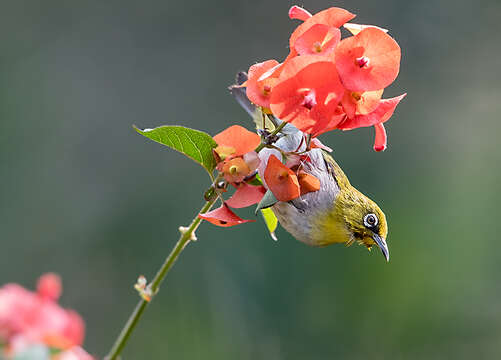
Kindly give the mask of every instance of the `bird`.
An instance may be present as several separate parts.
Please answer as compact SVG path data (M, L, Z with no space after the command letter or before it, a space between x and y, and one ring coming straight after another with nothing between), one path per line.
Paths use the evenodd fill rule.
M272 203L268 204L283 228L298 240L310 246L321 247L337 243L343 243L348 246L356 243L364 246L371 251L372 246L377 246L386 260L389 261L389 250L386 240L388 233L388 227L385 214L375 202L352 186L347 176L328 151L323 148L310 148L305 141L308 136L290 124L285 124L278 136L273 141L272 147L265 147L259 153L260 161L259 172L263 185L267 188L263 174L270 156L274 155L280 158L280 153L300 153L303 158L307 157L308 161L301 161L301 170L316 177L320 182L320 189L303 195L298 198L285 202L276 200ZM241 86L247 79L247 75L242 72L237 74L237 85L229 87L230 91L240 105L253 117L259 132L266 135L266 130L272 130L282 121L268 114L265 118L261 109L250 102L245 93L245 88Z

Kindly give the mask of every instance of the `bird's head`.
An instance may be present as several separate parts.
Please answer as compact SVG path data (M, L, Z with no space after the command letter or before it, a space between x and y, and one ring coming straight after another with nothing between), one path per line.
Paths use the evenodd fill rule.
M370 250L375 244L379 247L386 260L389 261L389 252L386 240L388 229L385 215L376 203L360 192L351 186L342 190L337 198L334 210L342 225L345 229L349 238L346 242L349 245L355 242L365 245Z

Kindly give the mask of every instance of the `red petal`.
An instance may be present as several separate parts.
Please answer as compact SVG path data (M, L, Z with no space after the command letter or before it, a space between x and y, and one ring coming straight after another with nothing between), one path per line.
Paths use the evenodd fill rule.
M381 90L371 91L367 91L361 94L361 99L357 103L357 113L362 115L369 114L377 108L379 104L384 90L382 88Z
M298 179L300 186L300 191L301 195L308 194L306 193L318 191L320 188L320 183L319 179L314 176L310 174L304 173L302 173L298 175Z
M275 155L271 155L268 160L268 163L264 175L266 183L269 188L278 200L285 202L296 198L300 196L300 189L298 179L294 172L283 164L280 161Z
M263 186L254 186L243 183L243 184L239 186L231 198L226 201L227 205L233 208L242 208L250 206L259 203L266 191Z
M381 30L376 28L366 28L356 35L345 39L339 43L335 52L336 66L343 84L348 89L354 91L367 91L383 89L392 83L398 75L400 63L401 51L399 46L394 39ZM362 66L357 65L357 59L364 57L369 59L367 66Z
M325 58L313 55L304 55L290 59L283 67L279 82L275 85L270 102L270 107L274 115L284 121L291 123L299 129L308 133L320 132L326 124L330 122L337 109L337 104L345 91L338 77L334 63ZM310 107L305 107L305 94L311 95L313 93L315 97L314 106Z
M317 138L312 138L310 144L310 148L319 148L324 150L328 152L332 152L333 150L329 147L324 144Z
M342 124L343 122L346 118L346 114L342 113L344 114L338 114L333 116L329 122L327 124L322 126L318 131L315 128L312 134L315 137L332 130L338 129L339 124Z
M374 125L375 131L375 135L374 150L378 152L383 151L386 149L387 145L387 137L385 129L383 123L379 123Z
M348 118L352 118L355 116L356 112L356 103L357 102L353 101L352 95L352 91L346 90L343 97L342 96L341 102L343 109L348 117Z
M296 40L294 47L299 55L305 55L309 54L316 55L324 55L326 56L334 51L341 38L340 30L336 28L321 24L315 24Z
M248 73L248 79L246 83L246 94L250 101L259 106L269 108L269 100L271 92L271 89L276 81L276 78L271 75L264 79L261 78L267 71L275 67L280 64L275 60L270 60L256 64L250 67ZM269 87L270 88L265 90L265 87Z
M223 204L222 206L216 209L209 212L203 214L199 214L198 217L207 221L215 225L223 227L228 227L237 225L248 222L253 222L256 220L245 220L239 217L229 209L227 205Z
M335 7L330 8L322 11L305 20L305 22L297 27L292 34L290 38L290 48L293 49L295 43L298 38L314 25L319 24L328 25L329 27L333 27L338 28L355 17L355 15L344 9Z
M232 155L237 156L242 155L250 151L252 151L260 144L261 140L259 136L255 133L251 132L244 128L238 125L234 125L214 136L213 138L219 146L226 146L233 147L236 152Z
M374 111L369 114L365 115L356 115L353 119L349 119L338 126L339 129L348 130L361 127L366 127L374 125L378 123L383 123L387 121L392 115L395 109L398 104L407 94L404 94L397 97L386 99L381 100L378 106Z
M367 25L359 24L347 23L342 26L349 31L354 35L356 35L366 28L370 28L370 27L379 29L385 32L386 34L388 31L389 30L373 25Z
M313 15L306 10L296 5L293 5L289 10L288 15L290 19L296 19L300 20L305 21L311 17Z

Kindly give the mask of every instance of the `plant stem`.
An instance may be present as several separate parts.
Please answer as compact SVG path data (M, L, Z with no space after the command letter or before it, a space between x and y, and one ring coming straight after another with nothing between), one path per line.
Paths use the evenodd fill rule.
M272 137L276 135L284 128L287 123L286 122L282 122L278 127L276 127L274 131L267 136ZM258 152L263 149L266 145L265 141L260 143L255 150L257 152Z
M207 201L187 229L181 231L182 233L178 241L170 253L167 257L153 280L149 285L153 296L156 294L162 282L182 251L192 239L192 235L199 225L201 221L198 215L207 212L212 206L218 197ZM116 360L126 344L148 305L149 301L141 299L130 316L111 349L105 360ZM283 122L268 136L272 137L278 134L285 126L287 122ZM255 150L257 153L267 145L264 141Z
M178 241L158 271L150 285L153 295L156 294L162 282L182 251L192 239L192 235L199 225L202 219L197 216L206 212L207 212L213 205L217 198L218 197L206 202L202 208L186 230L181 231L181 235ZM146 299L141 299L131 315L120 333L108 355L105 359L108 360L116 360L123 349L144 312L149 303Z

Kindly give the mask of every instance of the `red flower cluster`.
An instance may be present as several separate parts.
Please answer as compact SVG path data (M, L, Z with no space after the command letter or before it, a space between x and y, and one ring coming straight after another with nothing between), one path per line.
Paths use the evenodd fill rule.
M198 216L218 226L232 226L250 221L239 217L229 208L243 208L260 202L268 189L277 200L285 202L320 189L320 180L302 170L302 166L310 160L306 152L317 146L329 151L315 136L334 129L347 130L374 125L376 134L374 148L378 152L386 149L386 132L383 124L391 117L396 107L405 94L391 99L382 99L383 90L392 83L398 75L401 55L399 45L387 34L387 30L375 26L350 24L355 15L341 8L330 8L313 15L298 6L293 6L289 11L289 18L304 21L293 32L290 38L290 53L282 63L275 60L269 60L250 66L246 82L236 87L244 87L247 98L262 110L263 114L270 114L283 121L290 123L301 131L303 148L287 153L276 147L260 159L254 149L262 142L258 135L236 125L216 135L214 139L218 145L214 152L220 174L219 179L224 178L223 185L217 190L220 197L229 183L236 188L235 193L218 208ZM341 40L340 26L344 27L354 35ZM262 180L256 176L258 167Z
M8 284L0 288L0 344L5 343L4 355L7 359L25 354L34 346L40 346L44 349L49 348L54 352L52 359L57 360L73 359L78 360L90 360L94 359L81 348L84 336L84 321L75 311L64 309L58 305L57 301L62 291L61 281L58 275L50 273L44 275L39 279L36 292L32 292L16 284Z
M340 8L330 8L313 15L300 7L294 6L289 11L290 18L305 21L295 29L290 38L290 53L283 63L270 60L251 66L248 72L248 81L244 84L249 100L282 120L292 124L302 131L315 136L334 129L347 130L362 127L375 126L376 131L375 150L380 151L386 149L386 135L383 124L390 118L398 104L405 94L391 99L381 99L384 89L396 79L399 71L401 53L399 45L382 29L375 26L348 24L356 15ZM354 35L341 40L340 26L342 25Z

